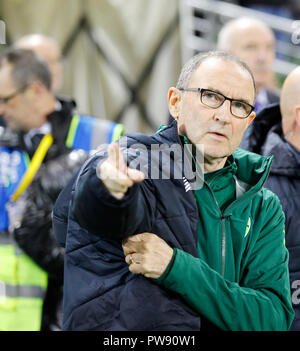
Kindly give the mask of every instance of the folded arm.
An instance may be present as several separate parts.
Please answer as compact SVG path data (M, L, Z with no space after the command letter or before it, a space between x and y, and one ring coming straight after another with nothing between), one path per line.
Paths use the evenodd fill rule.
M78 179L75 190L72 209L75 218L81 226L93 233L105 237L115 239L122 239L141 230L148 230L151 226L151 221L153 210L153 193L150 182L143 182L142 187L139 183L143 181L144 177L142 172L132 169L128 167L120 150L118 144L111 144L108 148L108 158L96 156L81 173Z

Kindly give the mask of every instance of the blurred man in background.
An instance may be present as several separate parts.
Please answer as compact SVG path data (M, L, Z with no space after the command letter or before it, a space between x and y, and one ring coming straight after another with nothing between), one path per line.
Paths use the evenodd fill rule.
M18 48L31 50L40 57L46 62L51 73L51 91L57 94L60 90L62 85L63 80L63 76L62 57L60 48L56 40L55 41L52 37L41 34L29 34L18 39L13 45ZM0 125L4 126L5 122L2 116L0 116Z
M60 48L56 40L51 37L41 34L29 34L18 39L14 44L15 47L20 48L32 50L35 54L41 57L48 65L49 69L51 73L51 90L55 93L59 92L61 88L63 80L62 56Z
M248 64L254 75L257 87L257 96L255 104L256 112L257 112L263 107L271 103L280 101L278 97L274 92L275 85L274 80L273 66L275 57L275 38L271 29L261 21L251 18L242 17L228 22L221 30L218 37L218 49L230 52L243 59Z
M53 235L51 216L52 207L60 191L83 162L88 152L100 144L117 140L123 130L121 125L108 121L78 114L72 101L57 99L52 90L51 75L47 64L30 50L11 48L3 53L0 59L0 112L6 121L6 128L0 139L0 282L0 330L60 330L64 252L58 245ZM83 151L71 152L75 148Z
M217 45L219 49L232 53L243 59L247 63L254 75L257 88L257 95L255 103L255 111L258 112L264 107L270 104L279 102L279 97L276 92L276 84L273 71L273 67L275 56L275 38L271 29L261 21L252 18L242 17L230 21L226 23L219 33ZM249 127L244 136L240 146L247 149L248 145L253 133L264 134L264 122L257 118Z
M266 131L263 135L254 135L249 146L249 150L257 152L263 155L274 155L274 160L271 168L270 175L265 186L269 188L279 196L286 218L286 245L289 251L289 263L291 290L293 306L295 310L295 318L292 325L291 330L300 330L300 225L300 220L299 216L300 210L300 67L296 67L287 77L283 85L280 99L280 103L267 107L261 111L257 117L265 121Z

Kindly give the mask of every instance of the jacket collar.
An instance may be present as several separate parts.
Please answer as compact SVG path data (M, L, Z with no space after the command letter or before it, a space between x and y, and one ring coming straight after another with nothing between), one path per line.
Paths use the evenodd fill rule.
M57 100L60 104L60 108L55 110L47 116L47 119L51 125L52 133L54 139L54 143L62 146L65 142L71 121L73 115L76 108L76 103L71 99L67 98L57 97Z
M169 145L178 144L183 145L182 141L179 136L177 122L174 118L169 125L165 126L161 126L158 131L154 134L154 138L158 140L160 143L164 143Z
M267 137L264 145L261 152L265 155L274 155L274 161L271 170L271 174L278 175L288 176L300 179L300 166L286 141L283 136L281 124L278 124L272 128Z
M251 128L251 133L249 137L249 149L256 153L260 153L263 145L265 141L266 136L270 129L275 125L281 122L280 107L278 103L274 103L262 109L257 115L252 123L249 127Z
M262 187L266 180L268 176L273 158L272 156L265 157L260 155L243 150L238 148L232 155L237 167L236 177L244 184L248 184L250 187L254 187L254 191ZM177 143L179 143L182 147L183 143L178 134L177 125L177 121L173 120L168 126L164 128L159 130L155 135L156 139L160 142L166 143L170 145Z

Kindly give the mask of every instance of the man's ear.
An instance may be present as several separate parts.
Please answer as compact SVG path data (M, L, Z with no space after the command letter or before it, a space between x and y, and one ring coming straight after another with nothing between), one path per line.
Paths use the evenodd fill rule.
M248 118L248 122L247 127L250 125L256 116L256 113L253 111Z
M299 105L295 107L295 120L298 127L299 129L300 127L300 105Z
M181 95L180 91L176 88L175 87L171 87L168 92L168 103L169 111L173 118L178 119L180 109Z
M31 83L27 90L27 92L28 94L33 96L34 97L39 96L44 93L46 89L44 85L40 82L39 81L35 81Z

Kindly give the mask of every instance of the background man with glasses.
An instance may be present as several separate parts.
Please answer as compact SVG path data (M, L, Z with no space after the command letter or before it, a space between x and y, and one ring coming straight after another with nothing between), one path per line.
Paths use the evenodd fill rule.
M51 90L57 95L60 90L62 85L63 79L62 54L59 46L57 42L51 37L41 34L30 34L24 36L20 38L14 43L14 47L18 48L31 50L37 55L43 59L47 64L51 74ZM5 124L1 115L0 117L0 126ZM67 99L60 96L59 99ZM0 133L1 136L1 130Z
M76 110L72 100L58 100L52 90L50 71L46 63L30 50L9 48L0 56L0 112L6 121L6 127L0 138L0 330L58 330L61 326L61 313L64 251L54 239L51 216L53 205L60 191L84 161L88 152L99 144L117 139L122 130L116 123L79 114Z
M183 67L177 86L169 89L168 96L169 111L174 118L173 122L152 136L132 135L109 146L106 153L92 157L82 169L74 185L67 232L62 232L59 225L60 217L67 208L71 195L63 191L54 208L53 217L56 237L66 247L64 293L64 329L70 330L287 330L291 325L293 314L289 289L288 256L284 243L284 217L278 198L270 191L263 188L272 160L237 148L247 127L254 118L255 85L253 76L246 64L236 57L221 51L194 56ZM149 167L158 167L164 174L166 162L151 164L151 149L158 146L164 149L173 145L179 146L180 154L170 157L171 168L182 165L182 178L174 177L172 171L169 179L154 179L130 166L138 153L145 155ZM201 161L201 156L196 149L203 150L204 161L199 176L204 182L193 191L187 171ZM183 156L184 144L192 144L194 151L190 159Z

